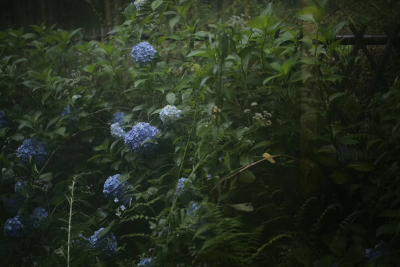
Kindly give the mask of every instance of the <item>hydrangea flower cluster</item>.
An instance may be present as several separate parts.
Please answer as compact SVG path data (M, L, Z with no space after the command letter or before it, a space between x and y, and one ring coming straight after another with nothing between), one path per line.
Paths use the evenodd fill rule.
M147 42L142 42L132 48L132 50L131 55L135 63L139 63L142 67L143 66L149 63L154 59L154 55L155 55L157 51Z
M66 106L68 107L64 108L61 114L61 117L65 117L64 116L72 114L72 112L70 106ZM77 118L78 117L74 116L71 118L73 121L77 121ZM77 109L75 109L75 112L77 115L81 112Z
M146 259L142 259L137 266L144 266L153 267L157 266L155 264L155 260L152 258L144 258Z
M195 194L195 190L193 189L193 185L191 181L186 178L183 177L178 180L178 182L177 187L175 193L175 195L179 197L182 201L187 202L188 202L192 199L194 194Z
M24 235L25 231L25 227L23 223L22 224L21 219L19 215L14 216L16 217L7 220L4 227L4 233L6 236L13 237L21 237Z
M118 179L119 174L115 174L117 175L111 176L105 181L103 192L108 199L113 200L117 202L121 201L126 204L130 201L129 194L131 192L129 183L125 181L125 182L121 183Z
M136 0L134 3L135 6L137 10L139 10L146 4L148 0Z
M9 125L7 120L6 119L5 115L3 111L0 111L0 128L4 128L8 126Z
M387 253L387 251L383 250L382 249L383 246L385 246L385 244L382 240L378 245L374 246L376 247L372 249L366 249L365 255L368 259L369 263L370 262L379 258L386 255Z
M112 124L110 128L111 134L114 138L121 139L125 140L126 135L125 131L121 128L119 123L117 122L113 124Z
M102 237L100 238L99 239L99 235L104 229L105 228L101 228L93 234L89 239L87 239L92 247L97 249L103 252L108 255L110 255L116 252L118 243L114 234L115 233L108 233Z
M116 113L113 115L112 122L113 124L117 123L122 126L124 123L123 124L123 119L125 115L125 113L123 112L118 112L120 113Z
M19 195L18 195L14 198L8 198L7 200L6 211L9 213L13 215L17 215L20 208L24 205L25 199L23 196Z
M167 105L162 109L160 113L160 117L164 124L169 124L174 122L178 119L182 117L181 116L182 111L176 108L175 106Z
M192 203L188 210L186 212L186 216L188 219L190 225L192 225L192 229L196 229L201 223L201 221L199 221L199 217L198 210L199 210L201 205L199 203L195 202L193 203ZM188 227L187 224L186 227Z
M27 181L23 181L21 182L17 182L15 185L14 189L16 194L18 195L22 195L22 193L26 190L28 186L28 182Z
M36 208L35 208L29 218L29 228L32 229L38 229L43 227L47 222L49 218L49 216L47 212L44 208L38 207Z
M143 144L142 143L150 139L154 138L154 137L159 131L158 129L145 122L141 122L134 126L126 135L125 139L125 143L130 150L139 153L143 153L143 154L151 152L155 148L156 144L149 142L147 142Z
M197 210L198 211L199 210L201 205L199 203L195 202L189 207L189 208L186 213L186 216L191 216L195 214Z
M47 158L47 147L45 143L41 141L39 141L33 138L30 139L28 139L24 140L23 144L17 149L17 156L21 162L25 163L25 164L29 163L30 156L31 157L35 157L35 159L38 164L44 164Z

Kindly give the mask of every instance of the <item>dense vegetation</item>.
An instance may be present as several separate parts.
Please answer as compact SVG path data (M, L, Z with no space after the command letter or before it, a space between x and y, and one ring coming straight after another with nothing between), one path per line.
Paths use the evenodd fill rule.
M390 88L382 86L366 90L365 79L354 80L350 67L364 62L364 57L351 55L349 48L334 39L346 26L347 22L325 23L327 0L311 1L289 21L278 19L271 4L265 6L259 15L249 19L233 16L228 21L197 27L202 23L191 9L192 1L137 1L127 6L123 12L126 21L114 28L104 42L79 40L77 31L65 31L45 24L0 32L0 89L1 199L0 222L4 228L0 240L0 266L7 266L347 266L395 266L399 261L399 170L400 96L399 71L395 69L386 75Z

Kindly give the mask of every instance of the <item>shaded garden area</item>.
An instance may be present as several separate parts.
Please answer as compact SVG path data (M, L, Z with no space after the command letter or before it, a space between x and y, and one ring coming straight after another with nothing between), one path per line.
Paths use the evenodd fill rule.
M355 266L397 266L399 261L400 191L399 175L400 91L398 2L394 1L355 2L318 0L300 1L191 1L187 0L85 1L20 1L8 2L0 33L0 129L1 203L0 266L282 266L350 267ZM363 34L384 34L384 45L369 45L360 41ZM350 45L337 35L354 34L354 42Z

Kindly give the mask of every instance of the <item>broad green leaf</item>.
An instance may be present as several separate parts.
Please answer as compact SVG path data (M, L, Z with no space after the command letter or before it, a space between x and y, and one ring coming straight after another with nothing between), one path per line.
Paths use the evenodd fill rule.
M334 183L339 184L339 185L347 183L347 176L343 173L341 173L336 171L332 174L332 178L334 182Z
M250 212L254 210L253 205L252 207L251 203L244 203L242 204L228 204L228 206L230 206L237 210L246 212Z
M188 57L198 56L202 56L208 52L205 50L194 50L190 52L187 56Z
M107 152L109 144L109 140L110 139L106 138L101 146L98 146L93 149L94 151L98 151L103 150Z
M239 180L245 183L251 183L255 181L256 179L256 178L252 172L247 170L242 172L241 171L239 178Z
M374 166L369 162L357 161L359 162L354 162L349 164L347 167L350 168L360 171L365 172L369 172L374 170Z
M176 99L176 95L173 93L168 93L166 97L167 102L171 105L173 105L175 103Z
M336 99L346 95L346 93L344 92L338 92L336 93L335 93L329 96L329 103L331 103Z
M56 134L63 136L65 135L66 127L59 127L61 128L57 128L54 132Z
M255 161L251 158L246 156L241 156L240 159L240 165L243 167L245 167L253 163Z
M399 224L394 222L392 223L380 226L377 231L376 236L378 237L384 235L391 235L395 234L398 228L399 228Z

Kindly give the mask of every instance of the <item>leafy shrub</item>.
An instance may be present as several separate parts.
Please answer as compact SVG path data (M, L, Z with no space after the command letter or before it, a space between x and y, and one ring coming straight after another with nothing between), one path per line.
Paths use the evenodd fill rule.
M0 103L9 124L1 124L2 202L7 206L16 181L26 182L29 189L23 193L24 204L16 203L10 214L3 213L4 235L1 239L1 264L5 266L65 266L65 260L68 266L333 266L353 266L369 263L365 252L383 240L394 245L382 256L371 261L389 264L396 262L398 212L397 156L398 148L398 83L394 83L388 94L377 93L368 100L351 91L350 78L343 75L342 68L354 59L341 49L335 37L347 23L327 25L323 22L327 1L320 1L299 11L295 17L301 25L276 20L271 4L249 21L234 20L198 28L199 20L187 17L192 1L155 1L132 2L123 12L126 21L112 30L103 42L79 40L75 35L79 30L68 32L41 24L32 26L32 33L19 29L0 32ZM30 218L36 231L27 231L25 218Z

